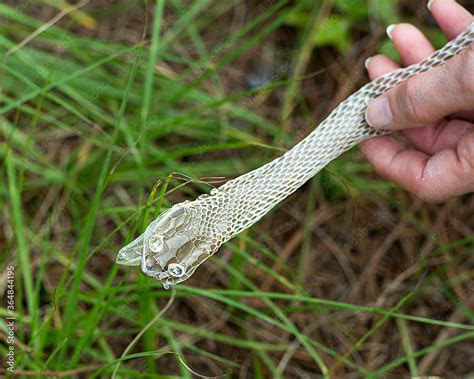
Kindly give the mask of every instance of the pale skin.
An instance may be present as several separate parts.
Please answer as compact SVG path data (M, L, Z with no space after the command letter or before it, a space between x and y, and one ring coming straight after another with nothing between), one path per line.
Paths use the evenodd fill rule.
M408 190L426 202L442 202L454 197L474 192L474 47L472 46L442 66L416 76L390 91L370 104L365 117L369 124L375 127L397 131L405 139L404 143L394 136L375 137L360 144L361 150L378 174ZM391 38L399 53L403 65L407 66L418 62L434 52L434 48L427 38L415 26L408 24L396 24L390 31ZM451 39L463 31L474 19L471 13L452 0L433 0L430 5L430 11L447 38ZM378 55L368 60L367 67L369 75L372 80L401 66L386 56Z

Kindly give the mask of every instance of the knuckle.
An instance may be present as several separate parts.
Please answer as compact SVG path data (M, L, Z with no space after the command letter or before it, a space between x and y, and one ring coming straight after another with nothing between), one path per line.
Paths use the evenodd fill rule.
M427 162L422 171L416 179L412 188L414 189L413 193L424 202L429 203L436 203L443 202L448 196L446 188L443 187L442 182L440 182L439 171L436 166L435 160L430 162Z
M414 124L421 124L423 120L421 113L421 109L422 103L420 97L420 92L419 88L420 84L417 77L412 77L404 82L401 86L398 96L397 102L399 105L400 118L404 121Z

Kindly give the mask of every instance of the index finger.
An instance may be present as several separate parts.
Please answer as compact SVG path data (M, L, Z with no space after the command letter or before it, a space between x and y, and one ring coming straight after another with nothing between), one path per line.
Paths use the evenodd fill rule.
M433 16L445 34L449 39L453 39L465 29L474 19L473 15L469 11L459 4L451 0L431 0L428 6Z

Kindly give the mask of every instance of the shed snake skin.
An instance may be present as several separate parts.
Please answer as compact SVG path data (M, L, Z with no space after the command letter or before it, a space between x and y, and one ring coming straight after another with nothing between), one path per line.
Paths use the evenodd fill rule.
M255 223L277 204L295 191L333 160L362 141L374 136L385 134L368 126L365 120L365 111L370 101L417 74L424 72L441 65L454 56L471 46L474 40L474 21L466 30L439 50L419 63L408 67L399 69L365 85L339 105L317 128L285 154L263 166L227 182L219 188L211 190L210 194L203 194L193 201L185 201L175 205L161 214L149 225L144 233L119 251L116 262L128 266L141 266L142 273L160 280L166 289L189 278L202 263L216 252L221 245Z

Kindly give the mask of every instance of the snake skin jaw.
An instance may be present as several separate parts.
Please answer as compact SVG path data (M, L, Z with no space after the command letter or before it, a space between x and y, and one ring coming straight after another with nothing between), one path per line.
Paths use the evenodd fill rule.
M139 266L141 259L141 253L143 248L143 244L144 234L143 234L124 247L120 249L116 259L116 263L119 264L129 266Z

